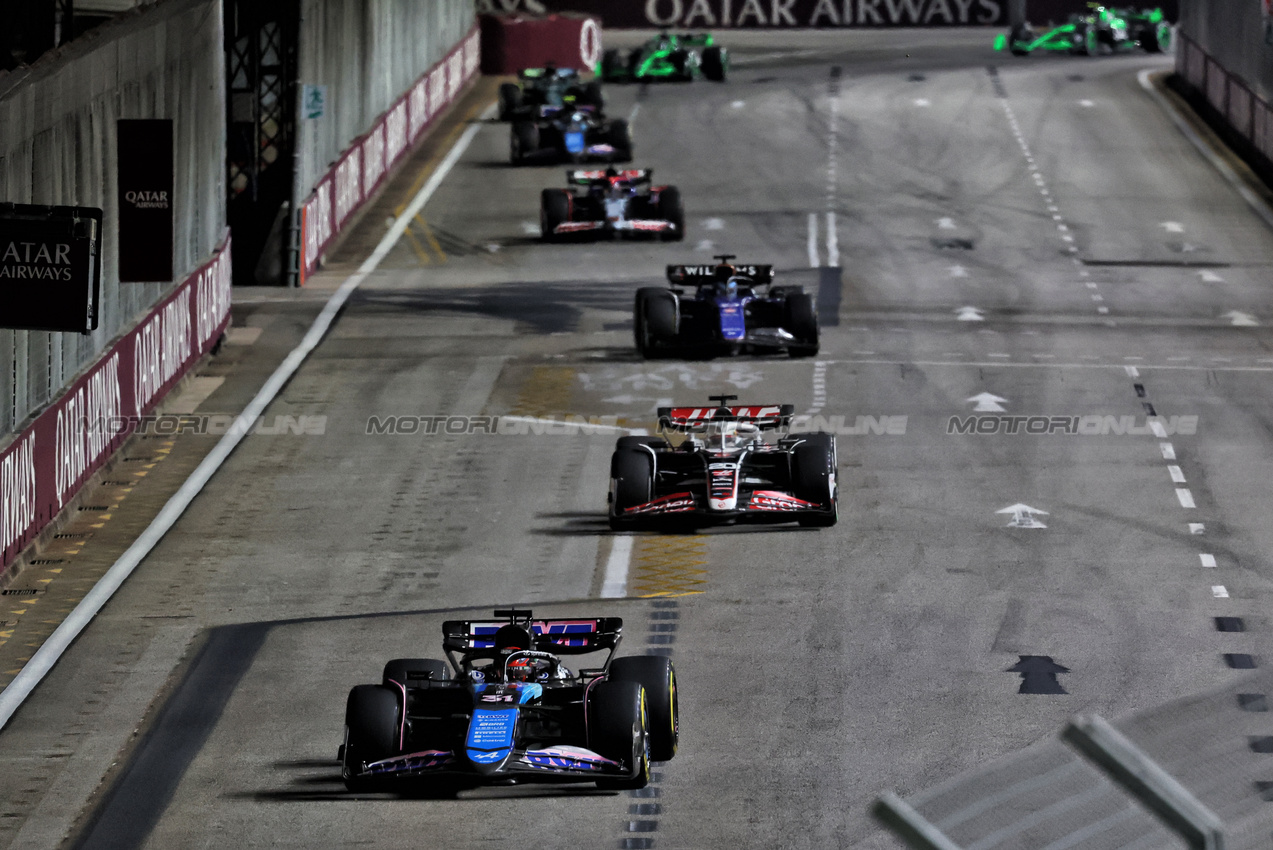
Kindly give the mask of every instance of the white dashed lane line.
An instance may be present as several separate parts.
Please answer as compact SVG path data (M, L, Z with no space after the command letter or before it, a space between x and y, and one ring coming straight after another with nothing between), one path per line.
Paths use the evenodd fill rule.
M1060 239L1076 267L1080 267L1077 272L1080 278L1089 278L1089 273L1081 267L1083 262L1077 255L1078 251L1074 237L1058 206L1034 157L1031 149L1023 133L1017 117L1009 102L997 69L991 68L991 74L997 95L1004 111L1013 135L1024 157L1032 181L1040 193L1046 209L1050 213ZM1096 307L1096 312L1101 315L1108 315L1110 311L1103 303ZM1103 302L1104 298L1100 294L1092 293L1091 298L1093 303ZM1087 288L1095 290L1099 286L1089 281L1085 284Z

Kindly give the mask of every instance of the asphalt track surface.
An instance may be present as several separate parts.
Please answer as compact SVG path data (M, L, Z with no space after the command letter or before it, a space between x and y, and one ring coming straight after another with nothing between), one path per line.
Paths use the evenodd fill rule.
M275 403L271 412L327 416L324 435L250 436L0 735L4 795L25 813L5 832L12 847L53 846L74 826L79 847L429 846L898 848L867 812L879 792L912 793L1051 735L1078 710L1114 717L1227 682L1226 652L1260 654L1267 642L1273 529L1265 510L1273 465L1273 359L1265 323L1273 321L1270 232L1137 84L1137 71L1169 68L1169 58L1009 57L993 53L988 31L740 36L729 83L607 88L612 115L633 115L639 165L683 189L689 226L686 241L543 246L535 237L539 189L560 184L562 167L508 168L506 125L485 125L410 232L355 294L331 332ZM346 794L335 761L347 688L376 679L386 658L437 654L440 621L511 603L548 615L620 615L628 622L622 652L671 651L681 680L682 748L643 796L530 786L464 792L454 801ZM728 528L695 535L634 535L625 568L603 518L612 435L368 435L368 417L453 415L610 416L646 427L660 402L694 403L722 390L844 421L840 444L841 523L832 529ZM631 348L632 291L659 281L665 262L706 262L718 250L774 265L818 294L824 334L819 358L641 362ZM948 434L951 417L968 417L984 392L1010 416L1115 417L1111 434ZM1066 694L1018 694L1021 655L1051 656ZM608 568L626 580L624 599L600 599ZM1036 507L1035 528L1008 527L1017 503ZM1218 633L1215 616L1244 616L1248 632ZM1174 433L1149 434L1151 409Z

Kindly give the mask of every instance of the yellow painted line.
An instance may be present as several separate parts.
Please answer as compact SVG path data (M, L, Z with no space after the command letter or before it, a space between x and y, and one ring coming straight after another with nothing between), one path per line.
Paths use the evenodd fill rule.
M60 574L64 568L50 568L46 571L51 573Z
M414 220L419 222L423 230L426 239L438 256L441 262L445 263L447 260L447 256L432 231L427 222L417 213Z
M577 378L575 368L562 366L535 366L520 393L510 414L524 416L548 416L552 414L563 414L572 411L571 403Z
M52 582L54 580L52 579L47 578L45 579L40 579L39 578L38 583L43 583L47 584Z
M639 597L675 597L699 594L706 590L708 575L707 537L697 535L660 535L637 538L633 548L629 581L629 595Z
M408 239L414 252L423 265L432 265L432 259L424 245L420 242L412 230L408 227L404 232Z
M138 470L133 472L134 476L141 477L145 476L149 473L146 471Z

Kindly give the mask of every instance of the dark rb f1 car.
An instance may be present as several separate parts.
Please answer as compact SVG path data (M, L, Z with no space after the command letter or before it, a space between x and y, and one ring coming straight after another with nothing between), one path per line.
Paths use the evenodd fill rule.
M344 742L339 754L344 782L351 791L399 790L443 794L485 784L509 785L530 782L594 782L600 788L637 789L649 783L651 761L669 761L676 753L679 736L676 678L672 661L664 656L613 657L622 636L622 618L534 620L530 610L495 610L496 621L448 621L443 624L443 647L451 664L438 659L396 659L385 664L381 684L355 685L347 699ZM564 664L564 657L606 652L600 668L571 670Z
M792 405L727 406L736 396L712 396L718 407L659 408L660 432L685 434L685 439L675 448L664 437L620 437L612 455L608 518L613 529L637 529L671 524L704 525L743 522L798 522L801 526L826 527L836 524L838 516L837 462L835 436L823 433L791 434ZM763 431L779 431L779 437L774 443L763 440Z
M669 185L652 185L652 171L646 169L618 170L609 167L605 170L576 170L567 172L567 182L583 190L561 189L544 189L541 195L541 234L544 241L557 241L572 236L625 235L656 235L666 241L680 241L684 235L684 214L679 189Z
M578 105L593 107L599 113L603 111L604 103L600 83L596 80L584 84L575 69L557 67L550 64L542 68L525 69L519 72L517 83L502 83L499 88L499 120L505 121L534 117L540 107L564 107L568 101Z

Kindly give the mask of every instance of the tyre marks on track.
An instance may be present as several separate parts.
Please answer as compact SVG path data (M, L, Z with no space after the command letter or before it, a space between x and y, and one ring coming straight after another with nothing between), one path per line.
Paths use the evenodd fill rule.
M653 850L657 846L655 837L660 825L663 774L658 768L662 763L655 762L648 787L625 792L631 799L627 811L627 817L623 825L623 836L618 843L619 850ZM679 602L675 599L661 599L653 602L648 611L648 623L645 640L648 645L638 650L639 654L672 656L680 618Z
M1042 198L1044 205L1054 224L1059 238L1064 245L1063 252L1068 255L1076 271L1099 315L1108 315L1110 311L1104 303L1104 297L1099 291L1099 283L1090 280L1090 273L1084 268L1075 239L1036 161L1031 148L1024 135L1015 112L1009 102L1008 95L997 67L989 66L986 71L990 76L995 95L1002 107L1016 141L1025 159L1031 179Z

